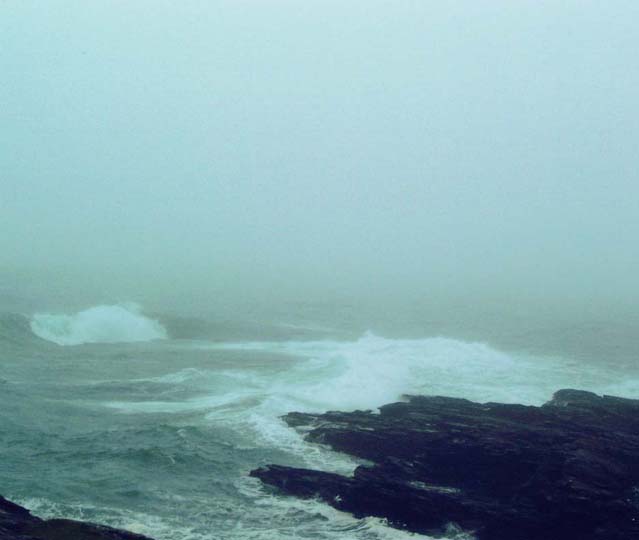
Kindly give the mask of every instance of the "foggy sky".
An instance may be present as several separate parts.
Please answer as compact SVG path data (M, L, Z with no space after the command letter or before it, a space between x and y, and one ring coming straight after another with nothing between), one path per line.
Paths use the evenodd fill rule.
M634 1L274 1L59 1L5 0L0 3L0 277L8 288L23 288L90 300L203 301L226 298L451 297L462 295L635 301L639 299L639 60L639 4Z

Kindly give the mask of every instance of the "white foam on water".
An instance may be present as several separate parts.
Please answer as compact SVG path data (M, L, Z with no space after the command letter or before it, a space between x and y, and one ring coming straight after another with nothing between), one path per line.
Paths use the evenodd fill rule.
M296 365L295 369L272 383L269 394L284 395L296 402L301 409L319 412L330 410L374 409L383 404L400 399L403 394L422 394L461 397L482 402L493 401L539 405L550 399L555 390L566 387L575 387L602 392L613 392L618 389L623 394L639 395L639 386L628 381L612 370L581 364L558 358L550 358L502 352L482 343L470 343L443 337L416 339L388 339L369 333L354 342L316 341L211 344L215 348L293 354L308 359Z
M630 397L639 397L639 380L631 380L612 370L558 358L548 358L502 352L482 343L470 343L442 337L419 339L388 339L368 333L356 341L301 341L226 343L180 342L180 348L245 351L251 361L242 366L241 357L234 368L215 369L215 355L210 366L183 369L148 380L184 388L196 386L199 396L179 401L110 402L105 404L127 413L178 413L194 411L202 414L202 420L236 431L250 448L277 450L291 456L291 464L347 474L358 464L355 459L306 442L301 433L287 426L278 416L291 411L322 412L329 410L375 409L379 406L402 398L402 394L423 394L461 397L479 401L513 402L538 405L550 399L555 390L570 387ZM247 512L229 511L223 537L258 540L310 538L332 540L406 540L410 538L425 538L388 527L383 520L371 518L359 520L317 501L304 501L268 493L255 478L241 477L235 486L248 503ZM130 513L120 514L106 522L164 540L205 540L220 538L215 532L203 531L155 516ZM285 369L274 369L268 363L273 354L285 354L297 359ZM451 531L451 537L461 540L470 536ZM216 500L210 500L203 507L215 510ZM259 353L264 353L264 364L254 361ZM218 516L229 510L220 506Z
M19 504L30 510L32 514L44 519L62 518L83 521L88 521L126 530L134 533L151 536L157 540L214 540L215 536L204 536L193 528L188 527L167 518L151 514L132 511L118 508L100 507L85 503L79 504L61 504L45 498L37 498L13 499Z
M236 369L206 370L206 383L212 385L209 394L178 402L153 401L108 403L126 412L178 413L188 411L201 411L212 422L242 432L250 432L255 445L281 449L299 457L310 467L344 473L351 472L358 462L346 456L336 454L305 442L302 436L283 422L280 416L292 411L321 413L330 410L375 409L381 405L401 399L404 394L442 395L465 398L481 402L491 401L539 405L550 399L557 389L571 387L618 395L639 396L639 381L629 381L613 371L555 358L535 357L499 351L483 343L470 343L443 337L416 339L389 339L367 333L356 341L303 341L182 344L188 348L242 351L258 353L291 355L300 359L287 369L274 371L259 367L253 360L249 367L238 364ZM182 370L162 377L162 381L179 383L204 374L193 370Z
M34 515L46 519L61 517L103 524L141 534L160 540L220 540L225 537L240 540L271 540L275 538L285 540L311 539L316 540L432 540L431 537L408 532L389 527L384 520L377 518L357 519L316 500L304 500L287 497L280 497L264 492L259 481L253 478L245 477L238 480L235 487L245 500L246 513L231 513L223 531L218 531L201 523L186 524L184 520L119 508L99 507L89 504L60 504L44 498L13 499L19 504L31 510ZM227 503L213 498L184 501L189 504L196 504L205 512L218 519L228 513ZM470 540L470 536L453 536L453 540Z
M440 395L465 398L481 402L490 401L539 405L549 400L559 388L573 387L620 395L639 396L639 387L607 371L556 358L533 357L502 352L482 343L469 343L449 338L389 339L368 333L358 340L350 342L326 341L308 341L232 343L210 345L215 348L290 354L304 358L291 369L271 379L261 377L256 372L253 392L262 398L249 410L238 409L233 415L224 409L211 411L208 416L211 421L248 428L255 432L257 441L267 446L279 448L301 457L309 467L345 474L351 472L358 463L347 456L336 454L306 442L300 434L289 427L278 417L291 411L308 412L323 412L330 410L375 409L381 405L401 399L404 394Z
M43 339L65 346L78 345L88 343L116 343L149 341L168 338L166 329L157 321L143 315L139 306L132 304L122 305L103 305L95 306L71 315L61 314L40 313L33 316L30 325L34 334Z
M196 380L204 377L207 375L204 371L194 368L186 368L176 372L170 373L162 376L140 379L137 381L151 382L169 384L184 383L188 381Z
M433 540L430 536L422 535L390 527L384 519L370 517L358 519L349 514L340 511L320 501L313 499L302 499L278 496L270 493L265 493L260 482L256 478L244 477L236 481L236 486L241 494L253 500L252 504L257 514L266 516L270 523L276 525L273 529L239 527L244 528L247 538L266 540L277 538L295 539L302 538L317 538L347 540L356 540L364 538L372 540L406 540L410 539ZM450 540L471 540L468 535L458 535ZM297 514L293 520L288 517ZM305 514L308 519L300 519Z

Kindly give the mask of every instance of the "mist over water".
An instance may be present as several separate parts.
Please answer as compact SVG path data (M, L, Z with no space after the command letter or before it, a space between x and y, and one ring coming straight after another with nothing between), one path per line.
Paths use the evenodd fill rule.
M372 409L408 394L433 394L539 405L564 386L639 399L639 180L636 163L639 123L637 2L384 2L194 1L78 2L25 0L0 4L0 448L0 492L41 514L95 520L168 540L307 538L373 540L409 537L377 520L349 518L316 502L284 499L246 476L251 469L270 462L350 473L357 463L306 442L278 418L285 412Z
M404 2L392 7L383 2L190 2L178 8L164 2L107 3L37 2L4 2L0 19L2 161L0 189L2 229L0 263L4 285L60 311L133 300L149 308L217 311L227 304L314 300L331 301L426 302L467 298L470 303L552 305L565 312L633 309L639 299L637 282L639 191L634 162L638 137L636 90L639 73L630 53L637 46L636 4L625 0L606 3Z

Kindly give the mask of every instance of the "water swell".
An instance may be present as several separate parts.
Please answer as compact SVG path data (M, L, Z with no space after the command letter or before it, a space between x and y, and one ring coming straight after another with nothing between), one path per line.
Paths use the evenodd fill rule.
M0 343L5 347L11 346L14 347L22 347L26 345L34 345L38 344L42 345L46 343L32 332L29 317L18 313L4 313L0 315Z

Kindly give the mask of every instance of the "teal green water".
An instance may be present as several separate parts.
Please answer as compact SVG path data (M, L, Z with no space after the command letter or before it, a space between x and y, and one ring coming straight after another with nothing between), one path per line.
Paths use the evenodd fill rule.
M357 464L351 459L308 444L278 418L287 411L372 408L410 393L444 394L480 400L543 403L557 388L571 386L639 398L639 380L628 362L617 362L617 367L563 355L501 349L482 342L442 337L386 337L352 327L338 332L320 322L236 325L166 318L158 322L143 315L135 306L105 306L69 316L27 317L8 314L1 318L0 443L4 454L0 471L0 492L45 516L64 516L92 520L145 533L160 540L257 539L276 538L379 539L408 537L375 519L357 520L313 501L299 501L276 495L246 475L251 469L270 462L313 467L347 473Z

